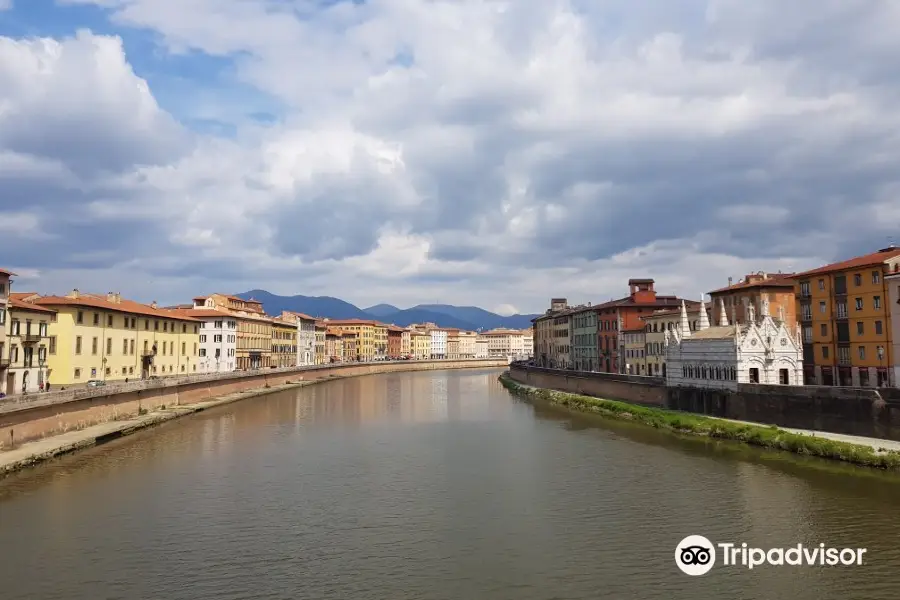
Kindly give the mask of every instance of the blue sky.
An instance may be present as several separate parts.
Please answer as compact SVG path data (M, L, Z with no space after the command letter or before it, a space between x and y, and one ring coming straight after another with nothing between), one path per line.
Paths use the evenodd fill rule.
M336 295L363 306L385 301L400 306L439 301L503 310L541 311L552 295L593 302L623 295L629 277L654 277L661 291L693 297L749 272L802 269L884 247L900 222L895 129L900 11L893 4L858 0L823 0L813 21L807 9L771 0L675 0L671 2L478 0L327 2L312 0L18 0L0 14L0 257L20 275L18 285L45 292L113 289L135 299L177 302L203 293L261 288L283 294Z

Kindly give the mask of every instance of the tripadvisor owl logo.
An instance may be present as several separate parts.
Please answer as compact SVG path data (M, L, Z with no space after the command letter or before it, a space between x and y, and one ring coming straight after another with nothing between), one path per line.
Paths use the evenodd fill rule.
M683 539L676 548L675 555L676 564L681 571L690 576L698 576L706 574L715 565L716 559L715 547L712 542L703 536L697 535L690 535Z
M740 566L751 570L761 566L851 566L864 564L865 548L842 548L828 547L824 543L808 546L801 543L789 547L764 549L750 546L746 543L722 543L714 544L704 536L690 535L682 540L677 546L675 552L675 563L681 571L690 576L699 576L707 573L716 565L718 547L721 566Z

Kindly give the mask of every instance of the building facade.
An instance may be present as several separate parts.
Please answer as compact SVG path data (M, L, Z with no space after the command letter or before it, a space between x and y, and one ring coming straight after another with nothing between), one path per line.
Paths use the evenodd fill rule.
M900 267L895 264L890 275L886 276L889 300L889 321L891 324L891 384L896 387L900 387Z
M646 347L645 352L646 374L650 376L666 377L666 331L673 332L680 324L680 309L669 309L660 309L642 318L645 324L645 337ZM695 332L699 319L700 304L696 302L685 302L690 330Z
M428 359L431 355L431 337L429 333L418 330L410 330L412 352L414 359L419 360Z
M7 344L7 335L6 331L8 316L8 299L12 282L12 278L15 274L8 270L0 269L0 393L6 393L9 362L9 358Z
M387 344L387 333L386 326L375 321L358 319L334 320L324 319L328 327L357 334L355 343L356 355L344 360L352 360L362 362L374 361L376 357L376 334L379 340L383 338L384 352L386 352Z
M316 364L316 319L308 315L302 313L289 311L283 311L279 318L284 321L295 325L296 329L296 366L311 366Z
M720 303L719 320L717 326L710 326L705 307L701 309L697 331L690 330L686 307L682 306L679 324L674 332L666 331L666 385L737 390L738 384L803 385L802 348L799 327L790 330L783 319L775 319L769 315L769 305L764 299L759 317L752 303L746 310L746 323L730 324L725 313L724 305Z
M900 249L891 246L870 254L825 266L795 275L795 287L803 338L805 379L808 384L865 387L878 387L898 384L892 377L891 366L895 360L892 347L887 276L892 274L900 262Z
M677 308L682 300L674 296L657 295L653 279L635 279L628 280L629 296L607 302L596 306L599 321L598 328L598 351L600 366L598 370L604 372L620 373L624 371L625 359L624 353L620 350L620 329L633 330L643 326L642 317L652 314L656 310L667 308Z
M767 300L773 314L784 314L787 327L792 330L797 323L797 315L794 274L770 273L761 271L747 276L735 285L729 277L728 286L709 292L711 299L711 306L718 307L721 301L724 305L728 316L738 322L746 322L749 305L760 307L763 300Z
M261 302L252 299L245 300L236 296L221 294L213 294L193 298L193 307L197 309L207 309L223 311L231 315L237 323L236 360L236 370L268 368L272 366L272 337L273 319L265 314Z
M447 355L447 331L439 328L431 328L427 331L430 337L430 349L431 353L430 357L433 359L444 359Z
M552 298L550 308L542 315L532 320L533 357L536 363L541 366L551 368L560 368L560 362L569 360L571 343L567 335L564 341L559 335L561 325L567 325L569 306L566 298Z
M475 357L478 359L485 359L490 357L489 349L489 344L488 340L479 337L476 341L476 353Z
M105 296L81 293L77 289L65 296L23 295L22 301L55 310L58 318L49 324L48 357L48 377L52 385L65 386L84 384L91 380L111 381L191 374L198 372L199 322L176 311L159 308L155 302L148 305L124 299L117 293L110 293Z
M571 349L573 368L580 371L596 371L599 366L599 361L597 341L598 337L598 325L599 321L597 311L589 305L583 308L574 310L571 314Z
M459 338L460 330L456 329L447 329L447 351L446 358L451 359L459 359Z
M475 332L465 331L460 331L458 336L459 344L459 358L464 359L474 359L476 356L476 347L477 335Z
M56 310L23 301L30 294L17 294L13 293L8 296L7 311L8 324L6 342L8 346L8 366L5 376L5 393L9 395L31 393L41 391L48 378L49 326L56 321Z
M411 336L411 331L407 328L403 328L401 335L401 357L410 357L413 353L412 349Z
M622 349L622 354L624 361L624 373L634 375L648 375L647 371L646 354L646 341L645 326L628 329L620 329L620 341L619 345Z
M402 335L405 329L391 325L387 327L388 341L388 345L387 354L390 359L398 359L402 354Z
M325 343L326 347L325 351L326 355L326 362L333 363L343 361L343 345L342 332L332 328L328 328L326 331L326 338Z
M271 366L279 368L297 366L298 360L298 351L297 347L298 331L297 325L281 318L277 317L272 319L272 353Z
M321 365L327 363L326 352L326 332L328 328L327 324L322 320L316 320L315 324L314 333L315 363L317 365Z
M197 363L197 373L206 373L229 372L236 370L237 350L237 320L226 312L200 308L198 309L173 309L174 313L197 320L199 329Z

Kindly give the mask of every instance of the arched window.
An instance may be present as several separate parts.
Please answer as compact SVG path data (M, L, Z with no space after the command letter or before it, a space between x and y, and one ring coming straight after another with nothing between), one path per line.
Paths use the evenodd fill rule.
M693 378L693 370L692 366L688 366L687 369L687 373L688 373L687 377L689 378Z

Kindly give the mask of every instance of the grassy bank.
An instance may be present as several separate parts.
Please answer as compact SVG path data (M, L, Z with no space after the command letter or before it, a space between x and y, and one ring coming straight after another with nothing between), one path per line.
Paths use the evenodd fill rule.
M655 428L681 434L736 441L764 448L791 452L802 455L819 457L864 466L900 472L900 452L890 451L881 451L865 446L788 432L773 426L741 424L706 416L635 405L623 402L531 387L517 383L505 373L499 377L502 385L514 394L525 397L534 397L561 406L614 419L640 423Z

